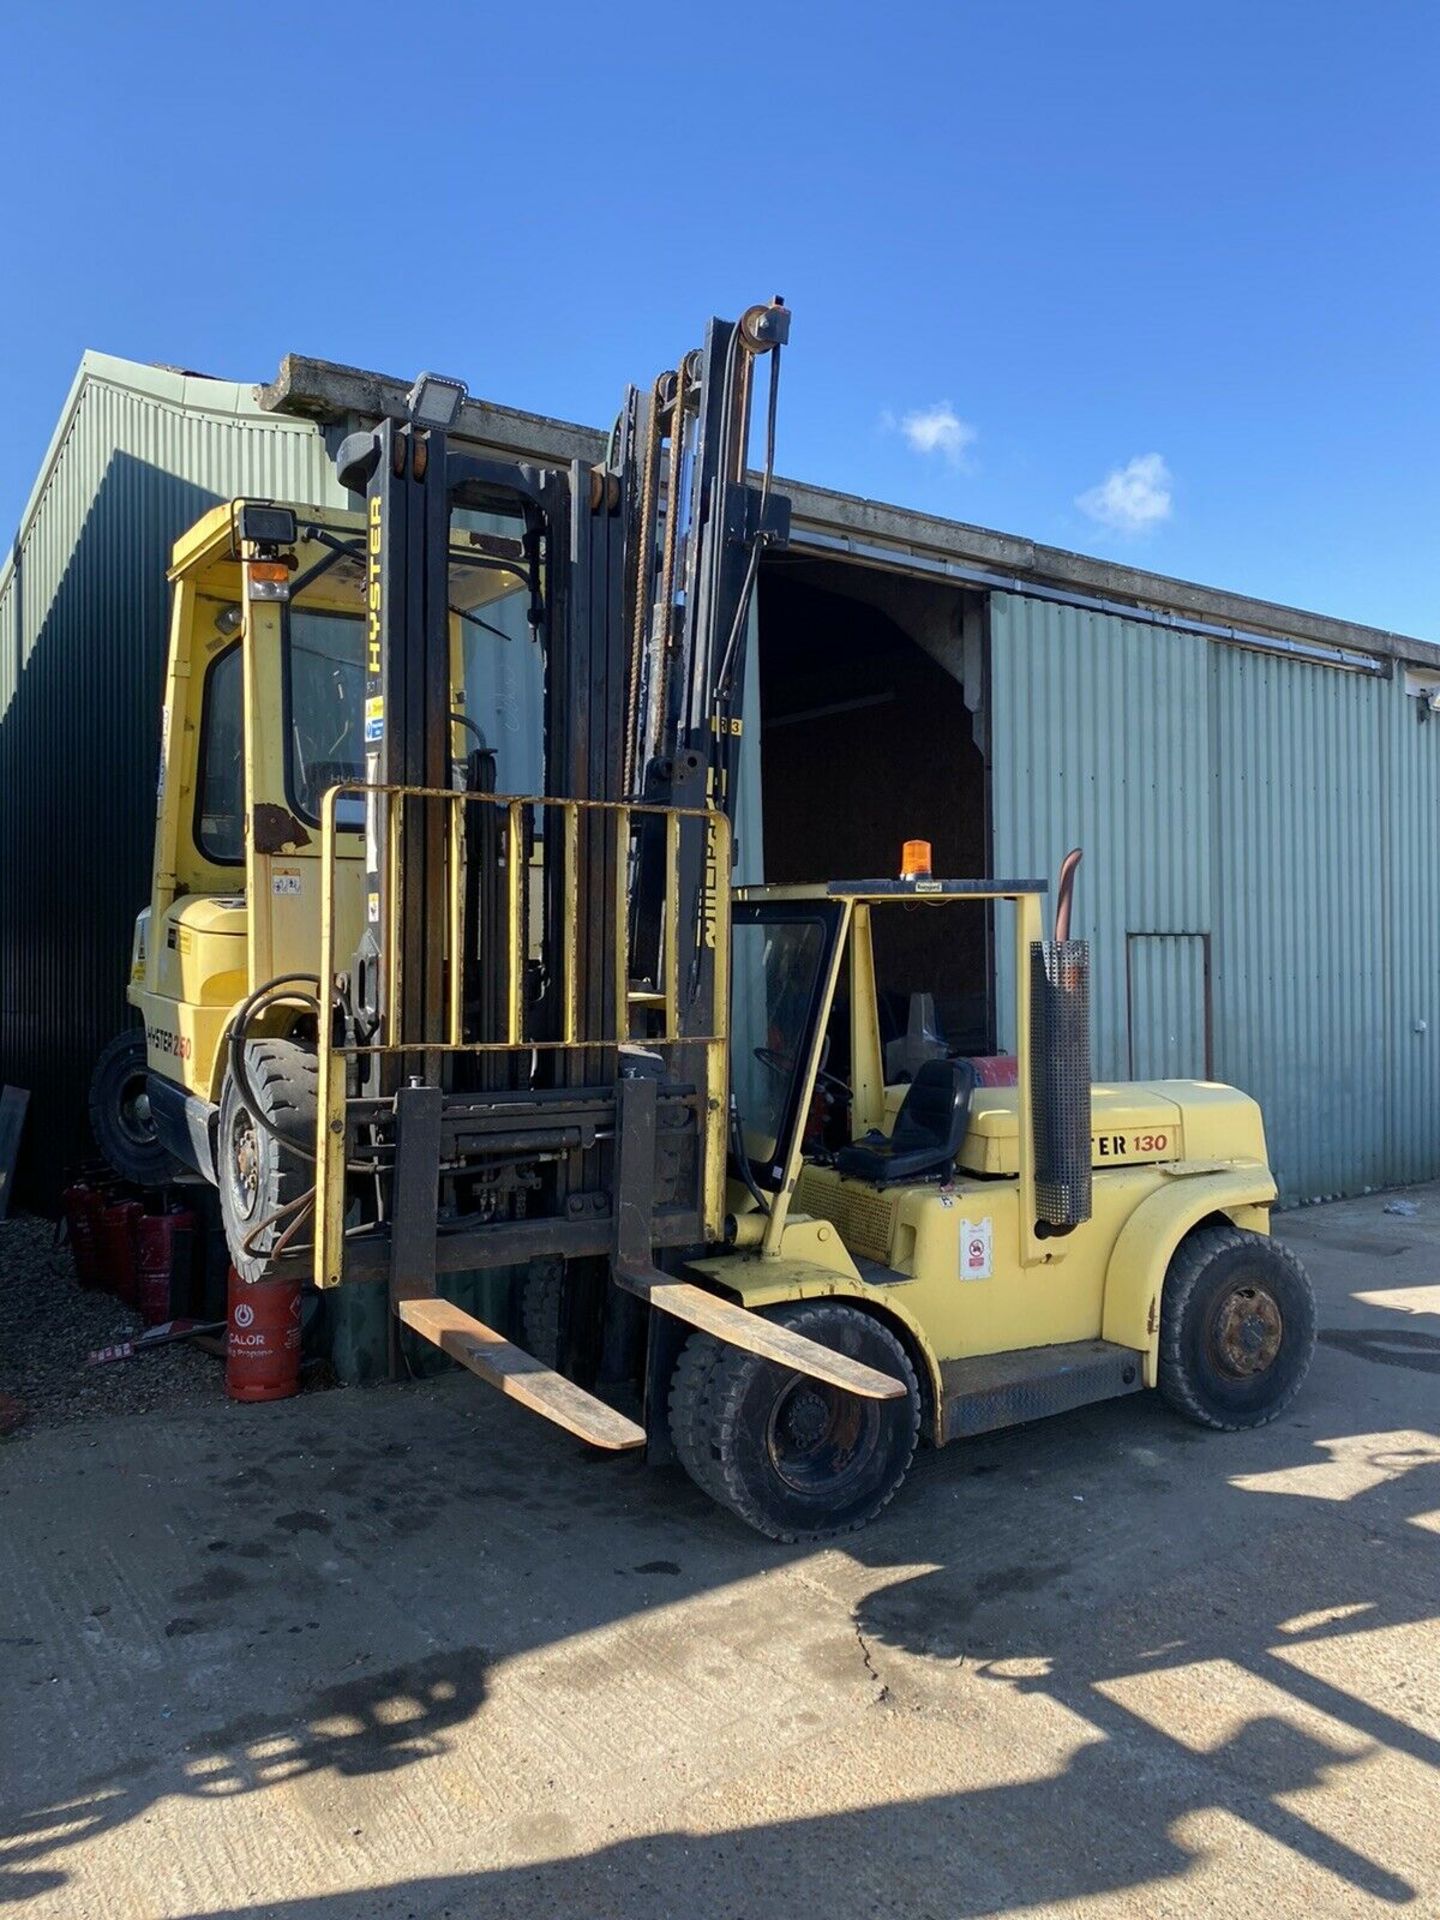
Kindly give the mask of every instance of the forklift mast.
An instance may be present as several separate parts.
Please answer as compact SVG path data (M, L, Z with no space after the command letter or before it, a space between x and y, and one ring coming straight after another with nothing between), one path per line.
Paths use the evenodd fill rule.
M787 541L790 503L771 485L778 365L791 317L779 301L709 325L704 343L645 391L628 390L602 464L554 469L486 457L452 439L466 396L461 384L423 374L407 397L406 414L347 437L336 458L342 484L366 498L365 848L363 930L354 954L337 951L332 883L325 895L322 971L334 997L320 1052L321 1150L317 1173L316 1279L323 1285L388 1271L394 1302L435 1293L437 1274L558 1256L648 1270L655 1246L700 1247L720 1235L728 1129L728 894L748 616L762 551ZM453 552L457 512L500 516L515 537L469 533L474 561L522 580L545 674L543 795L497 795L494 756L478 748L456 769L452 687ZM758 483L747 472L756 360L770 358L765 459ZM323 827L325 873L334 875L337 787L327 797Z

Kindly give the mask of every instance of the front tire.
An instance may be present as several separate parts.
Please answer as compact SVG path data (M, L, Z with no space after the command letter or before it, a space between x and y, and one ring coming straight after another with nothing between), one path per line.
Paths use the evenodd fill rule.
M1162 1298L1158 1385L1171 1407L1191 1421L1223 1432L1259 1427L1276 1418L1293 1400L1309 1370L1316 1339L1316 1306L1310 1283L1296 1255L1269 1237L1227 1226L1201 1229L1183 1241L1171 1263Z
M895 1496L913 1460L920 1428L920 1394L915 1372L902 1343L886 1325L858 1308L832 1301L810 1301L778 1309L772 1317L794 1331L902 1380L905 1397L880 1402L843 1391L700 1333L692 1335L679 1356L670 1396L671 1434L680 1460L700 1488L759 1532L780 1542L819 1541L854 1531L872 1521Z
M526 1350L545 1365L554 1368L559 1363L561 1301L564 1282L564 1262L560 1257L545 1256L530 1260L522 1286L521 1301L521 1325Z
M159 1141L150 1108L145 1030L133 1027L118 1034L101 1053L92 1076L89 1105L92 1132L102 1156L121 1178L141 1187L157 1187L174 1180L183 1168Z
M275 1247L296 1219L294 1210L264 1226L313 1187L318 1103L318 1064L314 1048L289 1041L262 1038L245 1044L246 1077L261 1115L285 1136L284 1142L257 1118L231 1072L227 1072L220 1107L216 1162L222 1219L231 1261L242 1279L250 1283L271 1277L293 1261L297 1240L305 1250L313 1244L313 1224L301 1227L281 1257Z

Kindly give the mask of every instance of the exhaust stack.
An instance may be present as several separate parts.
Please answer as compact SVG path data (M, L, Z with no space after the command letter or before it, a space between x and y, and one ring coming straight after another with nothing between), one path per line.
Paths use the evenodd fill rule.
M1090 1218L1092 1197L1090 1031L1089 1020L1089 947L1086 941L1069 939L1074 883L1082 852L1076 848L1065 857L1059 877L1054 939L1032 943L1030 958L1030 1077L1037 1213L1040 1224L1055 1233L1067 1232Z

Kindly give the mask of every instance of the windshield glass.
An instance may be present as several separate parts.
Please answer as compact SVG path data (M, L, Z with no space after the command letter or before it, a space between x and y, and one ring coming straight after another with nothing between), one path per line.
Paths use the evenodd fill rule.
M455 733L457 755L482 743L495 754L497 792L541 795L545 790L543 749L544 665L537 634L528 621L532 597L523 546L524 521L522 515L455 506L451 518L450 610L458 619L461 681L454 704L470 724Z
M528 624L529 591L521 585L472 609L462 595L477 582L490 591L509 584L510 575L478 575L474 569L451 568L452 609L458 609L463 682L455 704L471 724L454 735L457 756L479 744L475 729L496 758L496 789L503 793L538 794L544 791L543 754L544 678L542 652Z
M799 1070L806 1064L829 929L823 918L742 920L737 913L732 932L731 1078L747 1153L758 1178L775 1182L783 1176L784 1143L788 1138Z
M332 785L363 781L363 719L365 680L362 619L358 616L291 606L286 625L286 665L288 716L288 781L291 803L303 818L317 824L322 796ZM336 824L358 826L364 803L356 796L340 804Z

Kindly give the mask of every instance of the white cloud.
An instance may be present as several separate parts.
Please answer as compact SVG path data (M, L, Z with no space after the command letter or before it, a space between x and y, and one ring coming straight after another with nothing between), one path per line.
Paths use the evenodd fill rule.
M1093 520L1121 532L1142 532L1171 517L1173 478L1161 454L1154 452L1132 458L1125 466L1111 470L1103 482L1078 496L1075 504Z
M969 450L978 437L977 429L959 417L947 399L928 407L908 412L898 420L888 410L882 417L882 425L888 430L898 428L913 451L923 456L938 454L954 468L965 468Z

